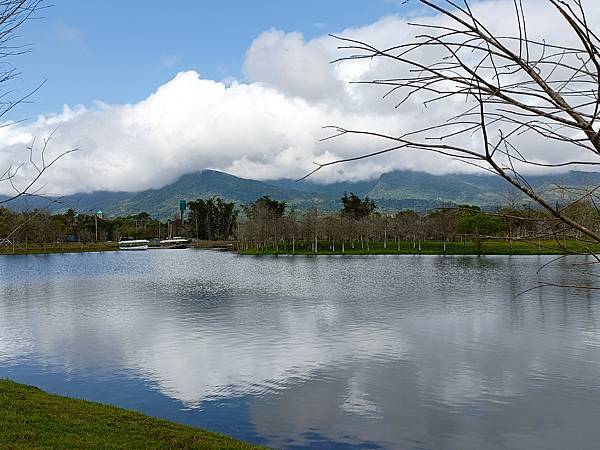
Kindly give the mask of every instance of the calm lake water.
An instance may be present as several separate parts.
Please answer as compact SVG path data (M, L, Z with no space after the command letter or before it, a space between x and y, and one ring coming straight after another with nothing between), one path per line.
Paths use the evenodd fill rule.
M516 295L538 283L537 269L551 257L448 257L426 256L338 257L240 257L232 253L190 250L0 257L0 375L56 393L120 405L153 415L214 430L252 442L278 448L535 449L599 448L600 438L600 296L589 291L546 288ZM543 278L558 283L591 283L600 273L595 267L572 265L579 260L562 259L540 272Z

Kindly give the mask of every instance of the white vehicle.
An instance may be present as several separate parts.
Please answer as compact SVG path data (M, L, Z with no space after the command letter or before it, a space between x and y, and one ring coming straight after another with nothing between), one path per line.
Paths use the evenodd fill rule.
M191 245L189 239L181 237L175 237L167 239L160 241L160 247L170 249L180 249L187 248Z
M124 240L118 242L120 251L121 250L147 250L148 248L149 241L147 240Z

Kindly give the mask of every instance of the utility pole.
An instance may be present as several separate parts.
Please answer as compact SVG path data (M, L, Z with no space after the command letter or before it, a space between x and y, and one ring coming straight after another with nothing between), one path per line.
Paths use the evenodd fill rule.
M98 219L102 219L103 215L103 213L101 210L97 210L94 216L95 216L95 233L96 243L98 240Z

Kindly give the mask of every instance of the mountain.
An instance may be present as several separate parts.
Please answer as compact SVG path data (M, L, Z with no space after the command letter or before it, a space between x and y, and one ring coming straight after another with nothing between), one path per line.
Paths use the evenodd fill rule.
M313 207L326 211L340 210L340 198L344 192L353 192L360 196L368 195L384 210L414 209L419 210L450 204L475 204L485 208L508 203L507 199L510 195L514 201L523 202L529 201L521 194L511 195L515 191L507 182L496 176L459 174L443 175L432 175L424 172L406 171L395 171L383 174L377 179L368 181L319 184L309 180L298 182L288 179L261 181L241 178L221 172L210 170L202 171L182 176L179 180L162 188L136 192L108 192L102 191L84 194L76 194L53 199L52 203L36 197L24 197L10 203L10 207L17 210L37 208L47 208L54 212L73 208L81 212L100 210L111 216L132 214L146 211L154 217L165 219L177 212L179 199L191 200L216 196L244 205L264 195L281 201L285 201L298 210L303 210ZM559 199L561 194L557 187L594 187L600 185L600 172L569 172L564 174L531 176L527 179L535 188L548 194L550 198Z
M287 202L299 209L305 209L315 206L324 209L331 209L335 199L317 193L305 192L272 185L259 181L241 178L221 172L210 170L203 171L182 176L178 181L158 189L152 189L139 192L99 192L70 195L62 197L53 197L49 200L37 197L22 197L10 203L10 207L15 210L24 210L36 208L47 208L51 211L56 212L72 208L80 212L94 211L99 209L111 216L132 214L146 211L154 217L167 218L178 211L179 199L193 200L215 196L241 204L249 203L264 195ZM0 201L6 197L0 196Z
M339 182L327 184L316 183L309 179L299 181L291 179L277 179L275 180L266 180L265 183L282 188L293 190L321 194L319 195L332 196L338 198L345 192L349 193L352 192L361 197L369 193L378 181L377 179L355 182Z
M159 189L143 191L135 194L114 206L109 212L116 214L125 214L134 211L145 211L161 217L169 217L177 207L180 199L192 200L214 196L218 196L224 199L242 204L250 203L260 197L266 195L276 199L303 205L314 202L318 204L323 200L319 195L282 188L259 181L241 178L221 172L209 170L199 172L182 176L178 181Z
M509 197L520 202L529 202L528 198L499 176L466 174L432 175L423 172L401 171L396 171L382 175L374 186L368 193L370 197L381 200L386 199L411 198L417 200L426 200L444 203L471 204L487 207L506 204ZM552 200L558 200L562 198L562 192L560 188L595 187L600 185L600 172L585 172L573 171L561 174L528 176L527 180L535 190Z
M495 203L498 199L498 194L508 191L509 185L499 177L480 175L431 175L421 172L402 171L383 174L368 193L370 197L377 199L386 199L409 198L444 202L477 204L481 206Z
M58 197L51 197L45 198L34 196L24 196L4 205L0 205L9 207L14 210L20 211L29 210L37 208L43 209L47 209L53 212L63 211L72 208L80 212L85 212L101 210L104 211L111 211L114 207L133 195L135 193L127 192L119 192L98 191L91 193L76 194ZM9 197L0 195L0 201Z

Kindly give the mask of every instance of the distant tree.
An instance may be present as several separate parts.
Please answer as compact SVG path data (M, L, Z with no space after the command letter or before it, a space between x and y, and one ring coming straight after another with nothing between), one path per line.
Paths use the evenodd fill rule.
M205 235L204 230L204 224L206 220L207 211L206 202L202 199L197 199L197 200L188 202L187 207L189 211L187 219L187 223L189 228L191 228L192 232L191 234L197 239L204 238Z
M235 203L225 201L219 198L216 200L218 215L218 223L217 234L224 239L227 239L233 235L234 228L238 219L238 211L235 207Z
M341 199L343 206L341 212L343 216L356 220L360 220L369 216L377 209L376 203L367 196L362 201L358 196L351 192L350 195L344 193Z
M65 225L70 228L69 229L72 233L74 230L77 212L75 210L71 208L70 208L63 214Z
M478 252L479 254L484 241L492 235L501 231L505 230L505 225L502 220L484 213L475 210L472 212L468 212L459 217L456 223L456 228L458 232L472 235Z
M192 231L192 235L199 239L206 239L210 240L217 239L226 239L232 234L237 218L237 211L233 202L228 202L216 197L212 197L207 199L198 199L194 201L188 202L189 213L186 222L187 229Z
M279 201L272 199L268 196L264 196L259 198L252 203L246 206L245 209L246 214L250 217L259 209L264 209L275 217L283 217L287 208L287 203L284 201Z
M15 219L15 215L9 209L0 207L0 236L5 236L9 233L13 223Z
M319 212L317 208L311 208L304 214L302 223L303 233L307 239L311 242L311 247L313 252L317 254L319 247L318 241L319 237Z
M460 212L454 209L448 208L442 208L430 212L423 217L422 223L425 229L428 239L441 240L443 244L443 250L445 253L447 243L452 235L456 226L455 222L457 217Z

